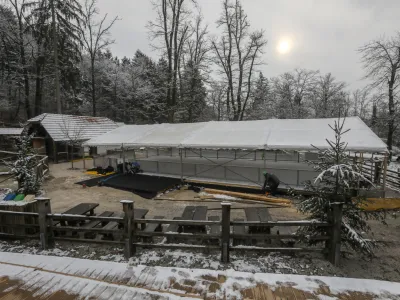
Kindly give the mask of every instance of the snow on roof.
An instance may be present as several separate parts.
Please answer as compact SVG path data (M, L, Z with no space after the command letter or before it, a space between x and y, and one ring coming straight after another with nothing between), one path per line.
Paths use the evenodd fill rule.
M276 149L299 150L313 150L312 145L324 150L329 147L326 139L334 140L334 132L329 126L333 126L337 118L330 119L278 119L232 122L226 121L218 122L214 121L210 122L183 124L128 125L120 127L113 131L90 140L85 145L90 146L114 146L123 144L127 146L150 147L210 148L235 149ZM359 117L348 117L343 128L351 130L343 136L342 140L348 144L347 149L352 151L375 152L387 152L387 146Z
M16 136L21 135L21 134L23 130L23 128L0 128L0 135L9 135Z
M55 114L45 113L28 120L28 123L40 123L51 137L55 141L67 141L72 139L81 140L88 140L118 128L117 124L108 118L100 117L81 116L71 115Z

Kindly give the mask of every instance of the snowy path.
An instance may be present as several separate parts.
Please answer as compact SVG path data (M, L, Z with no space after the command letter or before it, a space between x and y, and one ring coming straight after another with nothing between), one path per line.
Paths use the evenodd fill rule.
M101 299L222 299L283 299L400 299L400 283L371 280L367 280L331 277L250 273L239 272L231 270L225 271L217 271L193 269L133 266L121 263L87 260L64 257L56 257L14 253L0 252L0 299L80 299L84 298Z

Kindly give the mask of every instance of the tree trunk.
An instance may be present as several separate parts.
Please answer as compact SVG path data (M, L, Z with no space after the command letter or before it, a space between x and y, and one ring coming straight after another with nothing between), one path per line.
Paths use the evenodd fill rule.
M371 128L372 126L373 130L377 129L375 128L377 123L377 108L376 103L373 103L372 113L371 124Z
M36 116L41 114L42 112L42 88L41 69L41 63L37 61L36 64L36 81L35 96L34 115Z
M389 115L388 128L387 145L390 152L390 158L391 156L391 152L393 144L393 135L395 130L395 126L394 122L395 114L394 99L393 90L394 84L395 74L392 74L392 80L389 81L389 103L388 101L389 109Z
M55 0L51 0L52 25L53 43L54 66L55 72L55 86L56 90L55 92L57 108L57 113L61 115L62 111L60 96L60 78L59 69L58 48L58 37L56 25L56 19L55 4Z
M95 77L94 66L95 60L94 62L94 58L95 57L91 58L91 87L92 105L92 111L93 117L95 117L97 112L96 109L96 105L95 88Z
M25 53L23 34L23 31L22 16L19 16L18 19L19 25L20 53L21 61L23 69L24 87L24 102L27 119L31 119L31 113L30 104L29 100L30 92L29 78L27 69Z

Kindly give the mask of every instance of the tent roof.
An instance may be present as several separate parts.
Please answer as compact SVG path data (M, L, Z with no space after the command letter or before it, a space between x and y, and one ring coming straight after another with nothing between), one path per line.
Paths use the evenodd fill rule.
M324 150L329 147L326 139L334 140L334 133L328 125L333 125L336 119L278 119L232 122L226 121L218 122L214 121L210 122L183 124L128 125L120 127L110 132L92 139L85 143L89 146L120 146L153 147L207 148L242 149L262 149L313 150L312 145ZM348 143L347 149L351 151L376 152L387 152L387 146L359 117L348 117L343 128L351 130L343 136L343 141Z
M69 115L45 113L28 120L28 123L32 124L39 123L44 127L47 132L54 141L63 141L78 140L85 141L118 128L118 125L110 119L103 117L97 117L83 116Z

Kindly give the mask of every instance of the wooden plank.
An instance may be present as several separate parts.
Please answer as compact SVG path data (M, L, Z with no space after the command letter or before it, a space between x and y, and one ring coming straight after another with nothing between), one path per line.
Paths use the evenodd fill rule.
M186 206L182 214L182 215L181 219L184 220L193 220L193 216L195 212L196 208L195 206Z
M166 230L166 232L172 232L181 233L182 231L182 227L177 223L171 223ZM167 235L167 243L172 243L176 241L176 239L175 238L171 236L169 238ZM179 217L174 217L174 220L180 220L183 218Z
M250 208L246 208L245 211L247 221L258 222L260 221L260 219L257 208L249 207ZM262 227L254 226L249 226L249 233L255 233L262 229Z
M289 248L269 247L248 247L234 246L230 248L232 249L230 250L243 251L251 251L272 252L292 253L296 252L313 252L324 253L327 251L323 248Z
M146 233L153 232L162 232L162 225L158 223L151 223L153 224L148 224L144 230L142 231ZM143 237L143 242L152 242L152 237ZM153 218L158 219L162 219L165 217L163 216L156 216ZM137 232L137 235L141 234L139 233L141 232Z
M212 235L221 236L221 226L216 224L210 226L210 235ZM219 243L220 238L210 238L209 241L210 244L214 244L218 245ZM209 219L207 220L214 221L220 221L220 220L219 216L211 216L207 218Z
M154 244L138 243L134 243L134 245L138 247L149 248L156 248L175 249L190 249L207 250L218 249L219 251L220 247L219 246L207 245L195 245L181 244L177 245L171 244Z
M245 226L241 225L234 225L233 228L233 234L244 235L246 234L246 231ZM233 246L241 245L245 245L247 244L247 240L246 239L238 238L233 238ZM243 219L236 219L233 221L243 221Z
M143 232L154 232L154 231L158 232L162 231L162 228L161 224L157 223L154 223L147 225L145 229L144 228ZM155 216L154 219L164 219L164 216Z
M312 226L327 227L331 227L332 225L327 222L309 221L304 220L296 221L271 221L265 222L245 221L239 221L235 220L231 222L231 225L237 225L258 226Z
M82 203L75 206L63 213L63 214L67 214L82 215L87 214L87 213L92 211L97 207L100 205L97 203Z
M270 197L265 196L263 195L249 194L237 192L226 191L222 190L213 189L206 188L204 191L211 194L221 194L244 199L257 200L266 202L275 203L286 204L291 205L292 202L290 200L282 198Z
M215 221L201 221L183 220L180 216L180 220L175 218L171 220L172 219L162 219L158 220L154 219L135 219L135 223L153 223L170 224L189 225L208 225L219 224L219 222Z
M246 219L249 221L260 221L257 211L257 209L253 207L249 207L244 209L245 211ZM241 221L243 221L242 219Z
M259 220L262 222L271 221L272 219L272 218L267 208L258 208L256 209L259 216Z
M221 229L220 225L216 224L210 226L210 234L220 234L221 230ZM220 221L220 217L218 216L210 216L209 218L208 216L208 220L213 221Z
M80 227L88 229L92 229L97 226L101 224L102 222L98 220L92 220ZM80 235L81 238L95 238L96 234L95 232L81 232ZM99 215L101 217L111 217L113 214L113 212L107 211L106 211Z
M196 205L194 214L193 216L193 220L206 220L207 210L208 210L207 206L197 206Z

